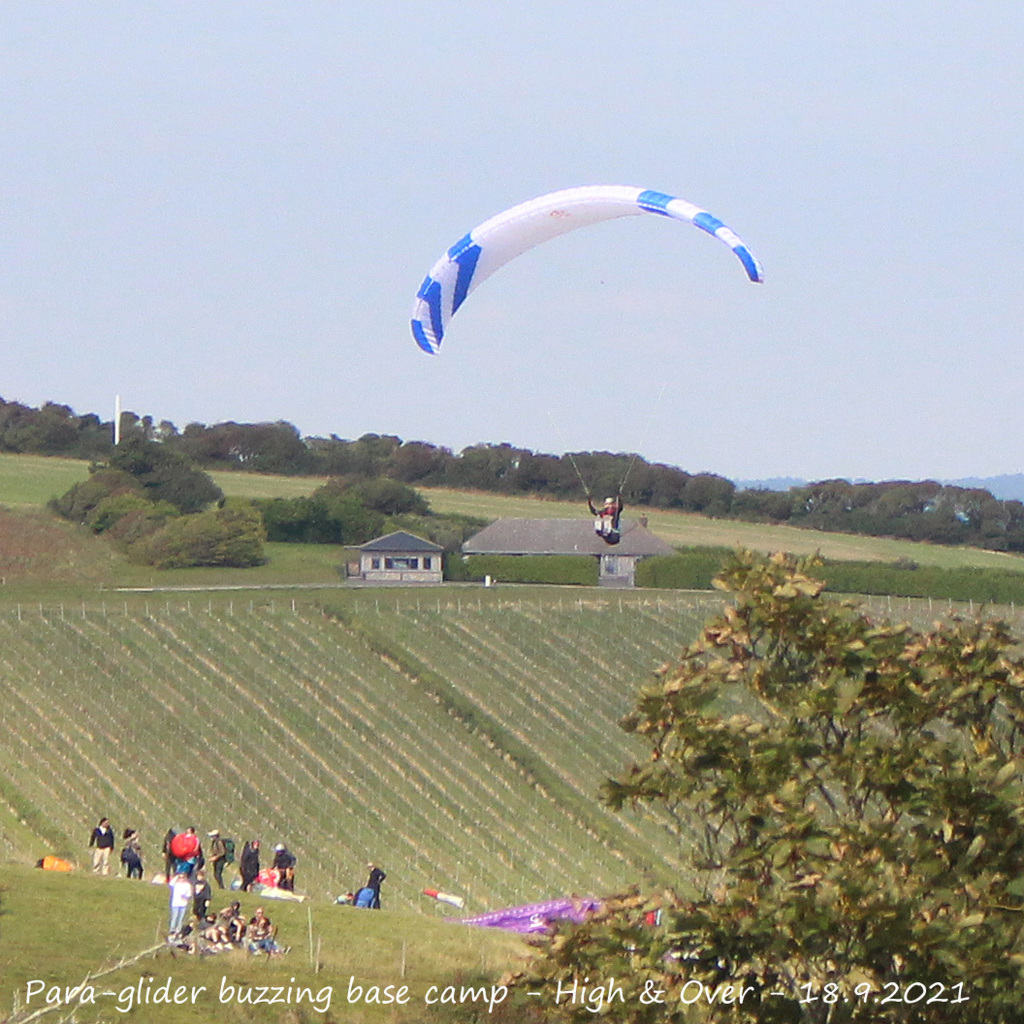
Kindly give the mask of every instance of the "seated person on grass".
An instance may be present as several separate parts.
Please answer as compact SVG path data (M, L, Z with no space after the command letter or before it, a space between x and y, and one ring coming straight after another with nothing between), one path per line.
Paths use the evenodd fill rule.
M275 937L276 929L264 912L263 908L259 907L250 921L247 932L249 948L253 953L264 952L274 954L287 952L276 943Z
M226 949L232 945L230 936L226 927L219 922L217 916L211 913L206 915L199 925L201 938L214 949Z
M239 901L233 901L228 907L219 912L217 916L217 922L224 930L232 943L240 944L244 937L246 929L246 923L241 911Z

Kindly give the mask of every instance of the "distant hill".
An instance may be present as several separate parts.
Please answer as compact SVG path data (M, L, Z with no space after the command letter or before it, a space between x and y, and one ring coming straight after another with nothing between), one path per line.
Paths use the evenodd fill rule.
M981 488L987 490L996 498L1000 500L1011 500L1024 501L1024 473L1006 474L983 478L972 477L943 481L952 485L970 488Z
M808 481L800 478L786 477L774 477L770 478L742 480L738 479L732 481L738 490L766 490L784 492L792 488L806 485Z
M1024 473L995 475L991 477L969 477L954 479L945 479L938 482L952 486L986 490L999 500L1011 500L1024 501ZM738 490L753 490L757 489L784 492L792 488L807 486L810 481L802 478L786 477L773 477L760 479L736 479L732 481ZM848 481L852 483L867 482L858 478Z

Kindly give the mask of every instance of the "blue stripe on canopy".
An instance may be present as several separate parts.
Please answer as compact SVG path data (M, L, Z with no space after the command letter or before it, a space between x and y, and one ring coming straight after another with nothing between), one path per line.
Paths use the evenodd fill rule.
M692 223L699 228L712 235L714 235L716 231L725 226L723 222L709 213L705 212L701 212L694 217Z
M652 190L644 190L637 198L637 205L646 212L657 213L666 216L671 216L666 209L668 203L672 201L675 197L667 194Z
M472 237L472 233L467 233L447 250L447 256L454 261L465 251L475 244Z
M468 294L476 267L482 250L479 245L471 243L452 257L458 268L458 273L453 292L452 314L458 310Z
M430 341L426 333L422 324L419 320L413 319L411 322L412 332L417 343L423 350L430 354L436 354L436 349Z
M733 250L736 255L741 261L746 270L751 281L756 282L760 282L762 278L761 268L752 254L745 246L737 246Z
M427 276L417 295L427 303L430 314L431 325L437 344L441 341L444 332L442 311L441 307L442 287L439 281Z

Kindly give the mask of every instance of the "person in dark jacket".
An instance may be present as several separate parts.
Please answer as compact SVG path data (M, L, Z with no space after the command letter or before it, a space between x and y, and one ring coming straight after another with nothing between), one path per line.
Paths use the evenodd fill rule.
M380 894L381 883L386 879L386 873L379 867L372 862L367 865L370 871L369 877L365 887L373 890L373 898L370 906L374 909L381 909Z
M110 862L111 852L114 846L114 833L109 818L103 817L91 834L88 846L93 847L92 866L94 872L106 875L110 873Z
M214 877L219 889L224 889L223 873L227 860L227 844L217 828L207 833L210 840L210 860L213 866Z
M244 936L246 928L246 922L240 908L240 901L235 900L228 907L219 912L216 919L217 924L222 928L232 943L239 943Z
M208 913L210 901L212 897L212 891L204 871L198 870L195 876L193 895L193 915L202 922Z
M285 890L294 891L294 881L296 858L287 848L284 844L276 844L275 849L275 854L272 866L278 873L278 887Z
M124 845L120 855L121 863L125 865L128 879L135 878L141 880L143 876L143 865L141 857L141 846L137 830L129 828L123 832Z
M260 864L259 853L260 843L257 838L246 843L242 851L239 862L242 885L242 890L249 891L260 872Z
M164 860L164 876L169 881L171 877L171 869L174 858L171 852L171 843L177 833L175 831L173 827L170 827L164 837L162 849Z

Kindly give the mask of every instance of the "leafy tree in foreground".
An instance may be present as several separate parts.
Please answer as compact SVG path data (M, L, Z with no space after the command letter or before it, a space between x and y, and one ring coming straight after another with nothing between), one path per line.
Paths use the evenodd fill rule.
M640 698L623 726L650 744L650 758L606 785L605 798L612 806L657 805L690 822L694 875L657 897L610 900L601 916L556 935L522 987L546 992L547 1020L592 1021L594 1002L568 996L614 979L623 997L612 991L602 1019L634 1022L707 1020L752 1022L951 1021L960 1024L1005 1024L1019 1020L1024 977L1024 811L1020 773L1024 743L1024 659L1004 623L951 621L926 632L873 621L852 607L824 598L807 562L740 554L715 581L733 600ZM661 908L660 925L645 924L645 914Z

